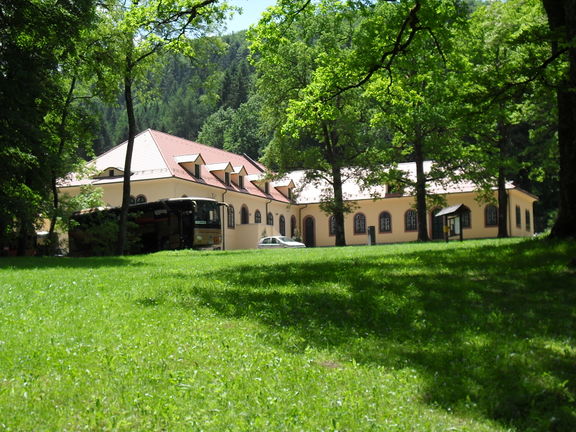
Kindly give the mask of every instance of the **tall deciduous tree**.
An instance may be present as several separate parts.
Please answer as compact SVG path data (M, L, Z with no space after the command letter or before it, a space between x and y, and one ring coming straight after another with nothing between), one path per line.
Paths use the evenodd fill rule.
M379 141L372 136L379 132L368 127L370 103L362 97L359 89L351 90L334 98L322 91L323 77L341 57L349 54L361 18L341 2L327 0L316 3L306 2L279 2L278 6L269 10L262 20L247 36L251 42L252 58L258 74L257 90L264 103L264 115L275 135L266 151L266 158L281 171L297 168L306 170L309 181L322 179L331 186L324 199L323 209L334 216L335 226L335 244L340 247L346 244L344 229L344 214L350 210L344 199L343 186L346 179L343 168L352 166L365 167L374 160L368 157L372 146ZM315 96L326 97L323 101L310 102Z
M429 241L427 212L428 182L454 177L454 162L461 158L461 139L457 132L457 124L459 109L459 102L455 96L458 85L459 56L455 56L452 50L452 40L460 19L460 11L446 3L436 16L429 12L427 18L431 22L449 22L453 25L431 27L415 36L406 52L395 61L394 68L385 72L377 71L366 85L366 94L379 101L379 110L372 119L374 124L384 123L393 133L393 152L389 152L393 159L383 160L387 165L399 160L413 161L415 165L415 179L404 178L403 182L411 189L415 196L418 219L418 241ZM427 160L434 160L429 171L424 168Z
M190 56L196 55L199 42L203 43L207 40L199 41L198 37L209 35L224 20L227 9L226 3L219 5L217 0L148 0L128 2L119 0L109 2L101 11L101 44L99 48L105 58L113 68L111 76L122 85L128 123L128 136L124 169L122 206L120 216L117 252L122 255L125 251L127 219L131 184L130 184L132 156L137 127L134 106L134 86L137 81L143 78L157 55L166 50L178 51Z
M0 184L0 238L18 230L20 234L18 248L21 254L26 247L26 241L33 233L34 223L37 219L42 202L49 196L52 174L63 166L59 144L53 137L50 126L55 114L60 108L60 101L66 98L67 88L61 85L61 67L75 52L75 44L81 31L92 23L94 0L81 0L74 2L48 2L37 0L1 0L0 5L0 127L0 156L3 161L4 171Z
M576 186L576 50L576 0L542 0L548 17L548 22L555 38L552 47L553 53L566 52L568 67L557 90L558 124L558 138L560 171L559 175L560 183L560 191L559 214L551 233L554 238L576 238Z
M535 95L544 96L545 92L536 91L539 83L534 80L537 75L535 69L547 61L551 50L542 42L548 37L544 12L538 0L513 0L505 2L492 2L479 6L471 17L468 37L459 38L460 51L467 57L467 67L463 68L461 91L467 113L468 125L475 125L465 134L473 139L477 151L473 159L478 163L470 166L482 168L481 173L471 173L491 196L495 182L497 186L498 216L498 237L508 237L508 198L505 181L518 174L521 167L528 168L529 163L520 159L525 149L519 148L518 140L514 140L514 132L523 123L527 129L531 120L527 106L534 101ZM524 140L523 147L528 146L528 140ZM540 149L544 154L546 149ZM538 103L546 102L541 99Z

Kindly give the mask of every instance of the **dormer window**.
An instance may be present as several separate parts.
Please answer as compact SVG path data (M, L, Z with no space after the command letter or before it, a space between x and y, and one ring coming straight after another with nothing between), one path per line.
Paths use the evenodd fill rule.
M285 178L280 180L272 182L272 186L283 195L290 201L292 201L293 197L293 193L292 191L295 186L294 182L291 179Z
M185 171L193 177L197 179L201 179L201 166L206 164L201 154L190 154L188 155L183 155L175 156L174 159Z
M123 177L124 173L124 171L119 167L106 167L106 168L94 175L92 178L97 179L103 179L116 178Z
M264 191L266 195L270 194L270 186L269 182L265 182L264 187Z
M227 162L223 163L207 164L206 169L223 183L227 186L230 186L231 173L235 172L231 164Z
M242 166L235 166L234 165L233 170L230 174L231 178L231 181L240 189L244 189L244 178L247 174L246 169Z

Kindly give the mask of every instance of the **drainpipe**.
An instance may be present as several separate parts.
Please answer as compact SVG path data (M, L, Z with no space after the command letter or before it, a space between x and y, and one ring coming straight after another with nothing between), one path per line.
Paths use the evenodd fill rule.
M512 237L512 218L511 207L511 203L509 191L510 190L506 190L507 199L508 215L508 236L511 237Z
M226 240L225 242L226 237L225 237L227 221L227 213L228 207L226 203L225 202L225 195L226 195L228 191L227 189L222 193L222 197L221 201L224 205L220 206L222 207L222 222L221 226L222 244L222 250L226 250Z

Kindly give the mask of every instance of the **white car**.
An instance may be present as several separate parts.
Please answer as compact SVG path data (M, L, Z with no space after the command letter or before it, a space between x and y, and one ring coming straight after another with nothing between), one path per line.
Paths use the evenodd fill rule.
M258 244L258 248L261 249L290 248L306 248L305 244L296 241L288 237L284 236L273 236L269 237L265 237L260 240Z

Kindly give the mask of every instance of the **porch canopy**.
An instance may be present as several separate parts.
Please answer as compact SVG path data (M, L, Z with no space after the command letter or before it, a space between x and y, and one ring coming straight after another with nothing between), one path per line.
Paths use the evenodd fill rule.
M436 212L435 217L444 217L444 227L445 239L447 242L450 236L455 236L459 235L462 242L463 238L463 233L461 219L462 221L462 215L471 211L466 205L462 204L459 204L447 207L441 209L437 214Z

